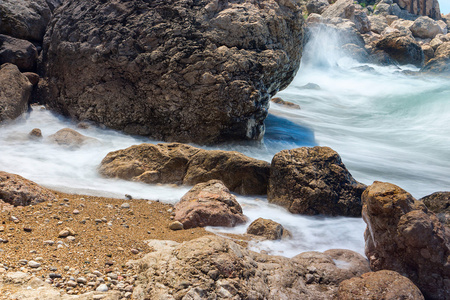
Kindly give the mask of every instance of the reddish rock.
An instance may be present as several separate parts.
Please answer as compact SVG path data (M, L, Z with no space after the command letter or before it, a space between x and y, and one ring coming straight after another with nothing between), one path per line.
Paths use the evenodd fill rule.
M234 196L229 191L223 183L217 180L212 180L205 183L200 183L196 185L188 192L187 192L175 206L175 220L182 223L184 229L209 226L221 226L232 227L246 222L246 218L242 213L242 209Z
M371 269L375 271L386 269L395 271L406 276L417 285L427 299L450 299L450 249L450 230L443 225L433 213L428 211L423 203L415 199L408 193L399 187L389 183L375 182L363 192L363 218L367 225L365 235L366 247L365 252L370 261Z
M18 175L0 171L0 200L15 206L20 206L33 205L41 202L54 200L55 198L54 194L49 190L40 186L35 183L24 178Z
M388 300L401 299L420 300L424 298L419 289L407 278L394 271L384 270L373 272L366 273L359 277L355 277L344 281L339 285L337 296L337 300Z
M269 202L285 207L292 213L312 215L320 214L329 215L361 216L361 195L365 187L354 179L343 164L339 155L329 147L317 147L312 148L304 147L291 150L284 150L276 154L272 161L269 180L268 197Z

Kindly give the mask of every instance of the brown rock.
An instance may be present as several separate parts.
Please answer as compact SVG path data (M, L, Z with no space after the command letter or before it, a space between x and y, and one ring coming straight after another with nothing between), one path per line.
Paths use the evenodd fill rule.
M184 229L209 226L222 226L231 227L246 222L246 218L242 213L242 209L234 196L230 193L228 189L221 181L215 180L211 180L205 183L200 183L196 185L188 192L187 192L175 206L175 219L183 224Z
M271 102L285 106L291 108L300 109L300 106L297 104L287 101L284 100L278 97L276 97L271 99Z
M416 284L427 299L450 299L450 291L447 287L450 283L450 230L443 226L432 212L427 212L427 209L423 203L414 199L409 193L392 184L380 182L375 182L363 192L363 218L368 226L365 233L366 247L365 252L370 261L371 269L375 271L386 269L395 271L405 275Z
M426 44L421 46L424 53L425 59L424 58L425 63L426 63L433 58L434 58L434 51L432 47L430 45Z
M35 128L29 133L29 137L35 139L43 138L42 137L42 133L40 129L39 128Z
M389 34L385 36L380 40L376 44L376 48L385 52L393 59L397 61L401 65L407 64L411 64L415 65L419 67L422 66L424 59L424 54L419 44L411 37L394 32Z
M344 269L339 268L330 256L317 252L308 252L292 259L279 256L270 256L249 251L230 240L216 236L207 236L179 244L173 242L154 240L149 241L148 245L155 250L140 260L131 263L142 271L135 283L135 287L133 295L134 299L143 300L150 295L159 299L167 299L171 297L178 299L222 299L265 299L269 300L290 299L332 299L336 294L338 285L341 281L363 274L365 270L348 277L349 273Z
M35 183L24 178L18 175L13 174L0 171L0 200L11 204L15 206L19 206L34 205L34 204L46 201L51 201L55 199L55 197L53 193L47 189L40 186Z
M68 227L65 227L64 229L59 232L58 237L60 238L64 238L69 236L73 236L75 235L75 231Z
M191 158L184 178L183 183L188 185L192 185L214 179L222 181L231 191L245 195L261 195L267 193L267 186L270 170L270 166L267 162L248 157L238 152L234 151L211 150L209 151L199 151Z
M97 141L96 139L88 137L85 136L72 129L68 128L64 128L55 133L55 134L48 136L48 140L53 143L57 144L61 146L72 148L77 148L89 143L93 143Z
M407 278L394 271L384 270L373 272L366 273L359 277L356 277L343 281L339 286L337 297L338 300L384 300L403 299L420 300L424 298L419 289Z
M275 93L284 88L292 81L300 64L303 35L303 21L300 3L290 0L268 0L237 2L211 0L189 1L182 0L168 1L130 1L126 0L110 1L68 0L67 4L57 9L47 32L43 47L44 67L48 84L48 105L59 112L80 120L89 120L132 134L146 135L161 140L211 144L227 140L246 139L260 139L264 132L264 120L267 115L268 101Z
M10 63L16 65L19 69L24 70L30 70L34 68L38 57L38 53L36 48L33 44L28 41L14 38L6 35L0 34L0 65L6 63Z
M40 78L38 74L31 72L24 72L23 75L26 76L32 85L35 86L39 83Z
M179 230L183 230L184 228L184 227L183 223L179 222L180 221L176 221L169 224L169 229L176 231Z
M419 201L422 201L430 211L434 212L441 221L448 226L450 226L450 192L437 192L419 199Z
M365 33L370 31L370 22L368 18L366 13L362 10L358 8L359 6L355 5L353 0L337 0L335 3L329 6L323 11L322 16L326 18L332 18L337 17L350 20L353 22L360 33Z
M192 185L214 179L220 180L232 191L243 194L266 194L269 171L269 163L247 157L237 152L213 150L209 151L183 144L175 143L167 144L143 144L130 147L126 149L109 153L102 161L98 171L105 177L115 177L148 183L168 183Z
M317 146L312 148L304 147L291 150L284 150L276 154L272 160L269 183L268 194L268 201L287 208L292 213L312 215L320 214L331 215L361 216L361 194L366 187L353 179L337 153L330 148Z
M250 234L260 236L270 240L278 240L282 239L285 234L284 231L286 231L282 225L272 220L268 219L258 218L250 224L247 230L247 234Z
M15 119L27 110L31 94L32 85L29 81L19 70L14 64L3 64L0 68L0 123L6 120Z
M450 42L445 42L436 48L435 53L435 57L427 62L427 63L421 70L422 72L435 74L438 75L450 76Z
M441 15L438 0L394 0L395 3L398 3L399 7L406 10L411 13L417 15L429 16L430 18L438 20L441 19Z

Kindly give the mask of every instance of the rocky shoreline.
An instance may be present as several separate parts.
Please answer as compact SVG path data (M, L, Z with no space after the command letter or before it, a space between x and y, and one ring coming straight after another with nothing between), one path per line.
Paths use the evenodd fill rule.
M15 174L0 171L0 299L65 299L446 299L450 299L450 240L448 192L441 192L417 200L401 188L389 183L375 182L368 187L356 181L348 171L337 153L328 147L297 148L278 152L270 163L250 158L236 151L205 150L182 143L136 145L109 153L98 166L102 176L154 184L182 184L194 187L174 206L147 199L118 199L66 194L49 190ZM166 141L212 144L233 140L258 140L262 138L270 98L292 81L299 67L305 39L312 39L320 30L339 39L338 50L363 63L385 65L414 65L421 70L402 74L448 76L450 68L450 16L441 15L437 0L423 0L420 7L408 0L336 0L196 1L181 0L155 1L22 0L17 2L3 1L0 6L0 123L5 124L25 113L34 101L77 121L81 127L93 124ZM248 250L245 242L255 239L288 239L293 237L281 224L261 218L250 224L245 235L224 237L212 235L204 230L205 226L234 226L248 222L233 192L244 195L268 195L268 202L280 205L295 214L362 217L366 223L366 258L350 250L334 249L323 252L304 252L292 258L273 256ZM99 142L70 129L64 128L45 138L46 142L72 149ZM40 142L43 134L36 127L27 138Z

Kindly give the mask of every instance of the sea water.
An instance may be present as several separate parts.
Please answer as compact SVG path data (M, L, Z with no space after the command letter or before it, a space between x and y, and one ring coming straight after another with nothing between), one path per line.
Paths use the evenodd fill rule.
M294 109L271 103L265 137L261 143L231 143L209 148L240 151L249 156L268 161L280 150L306 146L328 146L336 150L355 179L368 185L376 180L387 181L398 185L419 198L436 191L450 190L450 85L448 79L426 76L410 76L402 74L402 70L415 70L411 67L363 65L345 56L334 48L313 48L313 40L305 46L301 68L289 87L276 96L300 105L302 109ZM102 159L109 152L145 142L158 143L145 138L130 136L114 131L93 126L85 129L77 128L75 123L36 105L31 112L12 122L0 125L0 170L18 174L47 187L65 192L123 198L126 193L136 198L158 200L169 203L176 203L190 188L185 186L180 187L152 185L115 179L106 179L99 176L97 169ZM252 249L290 257L305 251L323 251L334 248L345 248L364 254L364 243L363 234L365 225L361 218L357 218L292 215L283 208L268 203L266 197L245 197L236 195L250 223L258 217L268 218L280 223L292 233L293 239L285 241L271 241L252 243ZM72 128L85 135L97 139L99 143L89 144L77 149L69 149L46 142L46 137L65 127ZM244 233L248 224L230 229L224 228L207 228L216 233ZM42 141L30 140L27 134L34 128L41 128L44 137ZM314 83L318 89L304 89L307 83Z

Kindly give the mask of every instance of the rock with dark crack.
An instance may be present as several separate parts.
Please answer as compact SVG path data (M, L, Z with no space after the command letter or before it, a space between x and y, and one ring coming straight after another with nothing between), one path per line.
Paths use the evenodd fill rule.
M248 157L236 151L205 150L184 144L176 143L166 144L144 144L132 146L126 149L111 152L102 160L99 171L103 176L143 182L151 184L162 183L182 184L193 185L215 179L222 181L231 191L243 194L266 194L269 174L270 170L267 162Z
M368 272L359 277L355 277L344 281L339 285L337 300L383 300L400 299L423 300L424 298L422 294L412 281L396 272L387 270L382 270L377 272Z
M27 111L32 89L32 85L25 75L23 75L15 65L7 63L0 66L0 123L7 120L11 120L17 118L23 113Z
M133 1L67 0L55 13L44 40L44 67L47 83L42 83L44 99L53 110L80 120L90 120L127 133L149 136L159 140L202 143L209 144L238 139L260 139L264 132L264 120L267 115L269 98L292 81L298 69L301 57L303 37L303 18L298 0L227 1L207 0Z
M363 192L363 218L367 225L365 236L366 246L365 251L373 271L377 271L385 269L395 271L409 278L421 291L426 299L450 299L450 248L450 230L440 222L434 213L428 211L423 203L415 199L408 193L399 187L389 183L375 182Z
M11 204L15 206L22 206L31 205L46 201L51 201L55 200L55 195L49 190L37 184L18 175L0 171L0 200L6 203Z
M331 299L335 296L339 283L354 276L359 276L369 271L367 261L364 267L356 267L360 261L366 261L361 255L345 261L351 268L340 268L334 261L334 257L318 252L305 252L291 259L283 257L260 254L248 250L227 239L216 236L206 236L201 238L180 244L168 241L151 240L148 243L155 251L131 263L142 270L137 280L133 294L133 299L141 300L146 299L264 299L272 300L287 299Z
M336 216L340 215L347 216L360 216L362 207L361 200L361 195L365 188L363 184L357 182L351 175L342 162L340 156L332 148L316 146L312 148L305 147L289 150L284 150L276 154L273 158L270 170L268 197L269 202L283 206L293 213L299 214L314 215L320 214Z
M247 219L243 214L241 206L223 183L218 180L211 180L207 182L197 184L183 196L179 202L175 206L175 220L182 223L184 229L209 226L216 226L233 227L237 225L245 223Z

